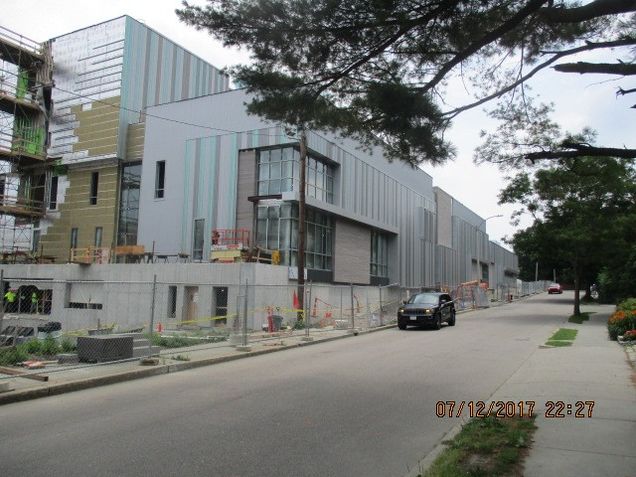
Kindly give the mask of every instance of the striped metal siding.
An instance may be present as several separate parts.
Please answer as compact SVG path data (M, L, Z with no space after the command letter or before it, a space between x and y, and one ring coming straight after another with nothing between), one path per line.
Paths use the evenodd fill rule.
M429 198L403 186L394 179L340 148L318 134L309 133L309 148L325 155L339 164L335 185L335 205L365 217L400 229L395 256L389 259L399 261L398 281L408 286L429 285L435 283L435 249L436 223L433 205ZM253 148L293 142L293 138L286 137L281 127L272 127L235 134L230 134L186 141L186 155L183 163L184 171L181 250L190 250L192 245L192 230L194 218L206 218L206 250L212 227L234 228L236 221L238 166L238 151ZM201 195L199 191L208 186L210 180L208 176L212 162L217 166L217 191L212 197Z
M125 41L122 80L122 93L121 128L125 129L128 124L143 121L142 112L149 106L201 96L229 90L229 77L216 68L154 31L130 17L126 17ZM119 152L124 152L125 132L120 135Z

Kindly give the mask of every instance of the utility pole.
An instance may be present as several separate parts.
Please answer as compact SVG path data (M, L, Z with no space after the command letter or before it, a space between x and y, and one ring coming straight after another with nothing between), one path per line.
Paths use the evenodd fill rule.
M538 260L535 265L535 282L538 282L538 266L539 268Z
M299 142L300 155L299 159L300 165L299 203L298 232L298 240L297 263L298 270L297 275L297 290L299 310L304 310L304 303L305 299L304 294L305 276L304 278L305 260L305 217L306 173L307 151L307 140L305 126L300 126L300 144ZM305 319L302 312L298 311L298 321Z

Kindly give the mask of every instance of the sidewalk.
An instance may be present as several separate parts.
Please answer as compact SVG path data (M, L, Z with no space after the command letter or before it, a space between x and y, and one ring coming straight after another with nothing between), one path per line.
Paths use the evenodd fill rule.
M8 382L12 391L0 392L0 405L20 401L39 398L109 384L163 374L172 373L188 369L290 349L354 336L351 330L333 330L327 331L311 330L309 340L306 340L305 331L296 331L293 335L283 332L268 338L266 333L253 333L249 345L249 351L242 351L238 348L232 347L226 342L171 349L162 351L157 365L143 366L138 358L124 362L83 365L78 365L33 371L33 373L48 376L48 381L39 381L22 377L9 377L1 375L0 384ZM395 326L395 324L356 332L358 334L379 331ZM174 358L178 356L187 357L187 361Z
M636 476L636 393L634 368L622 346L607 337L606 321L614 307L585 307L583 311L593 311L589 321L580 325L564 321L561 327L579 330L572 347L538 349L510 379L492 396L491 400L536 401L535 413L538 429L524 467L525 477L536 477L549 475L568 476ZM565 418L545 418L546 401L563 401ZM574 418L577 401L594 401L592 418L587 418L588 406L584 409L586 418ZM570 414L567 404L572 405Z

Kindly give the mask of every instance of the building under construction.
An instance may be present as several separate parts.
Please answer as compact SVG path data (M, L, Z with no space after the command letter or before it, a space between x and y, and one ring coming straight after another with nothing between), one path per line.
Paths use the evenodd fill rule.
M35 232L46 211L47 190L50 186L51 167L46 152L48 145L48 125L52 110L52 59L49 43L37 43L4 27L0 27L0 248L4 261L20 262L30 260L38 254L39 238Z

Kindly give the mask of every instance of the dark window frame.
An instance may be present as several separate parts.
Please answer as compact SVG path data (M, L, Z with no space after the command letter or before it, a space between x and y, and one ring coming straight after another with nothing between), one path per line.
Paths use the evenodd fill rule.
M99 184L99 172L95 171L91 173L90 190L89 201L90 205L97 205L98 192Z
M154 195L155 199L165 199L165 181L166 161L164 160L162 161L157 161L155 169L155 193Z

